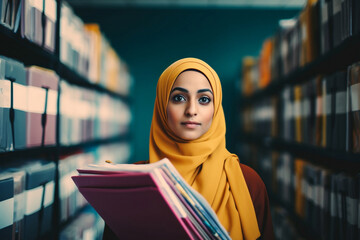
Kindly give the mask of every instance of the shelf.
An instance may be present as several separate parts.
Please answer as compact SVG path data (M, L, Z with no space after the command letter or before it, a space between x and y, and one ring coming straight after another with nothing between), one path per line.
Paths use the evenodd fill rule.
M69 219L65 220L64 222L60 222L59 227L59 233L72 223L79 215L79 214L83 212L87 209L91 208L92 207L88 204L85 204L85 205L76 210L73 216L70 216Z
M74 84L78 86L84 87L89 89L93 89L99 92L105 93L108 94L113 97L116 98L123 100L125 102L129 102L129 97L112 91L100 85L89 82L87 79L71 69L71 68L62 63L59 63L59 65L58 74L68 82Z
M53 53L51 53L41 47L30 41L26 39L21 38L20 33L15 33L0 24L0 54L7 57L12 58L25 64L25 66L30 66L35 65L46 68L54 70L60 77L73 84L90 89L93 89L100 92L108 94L113 97L120 99L126 102L129 102L129 97L112 91L100 85L92 83L86 78L81 76L75 71L61 62L57 56Z
M244 133L240 139L244 142L246 142L257 145L263 147L280 151L285 151L291 153L297 157L309 160L313 163L318 164L327 168L338 170L342 170L350 172L357 172L360 167L360 154L353 153L341 151L337 151L303 143L292 142L277 138L267 137L257 135L253 134Z
M129 134L128 133L117 136L104 139L92 140L90 141L72 145L68 146L61 146L59 147L59 151L62 155L63 154L76 151L80 149L89 148L97 146L115 143L119 143L128 141L130 138Z
M26 39L21 38L20 33L15 33L11 30L1 25L0 26L0 54L7 57L15 59L23 63L27 66L36 65L46 68L52 69L56 69L57 64L58 62L57 58L54 54L47 51L41 47L30 41Z
M80 149L88 148L96 146L104 145L114 143L125 142L130 138L128 133L105 139L93 140L69 146L59 146L59 149L56 145L51 146L35 147L5 152L0 152L0 157L3 161L7 161L7 159L12 158L24 158L24 156L32 156L36 157L51 154L57 154L57 151L62 154L68 153L76 151ZM5 162L0 161L0 165Z
M279 93L285 86L299 84L308 81L312 77L316 76L320 74L330 74L336 71L345 69L348 66L355 62L360 60L360 34L349 37L345 40L338 46L314 60L314 61L307 64L306 65L295 70L289 74L281 78L272 80L270 84L266 88L258 90L250 96L246 97L242 97L240 104L243 106L251 105L255 102L265 98Z
M300 235L302 237L305 239L309 240L322 239L319 233L314 232L316 231L311 230L312 228L302 219L285 203L278 198L274 193L269 193L270 204L274 206L277 206L285 210L288 216L294 224L295 227L297 231Z
M24 158L27 156L37 157L50 154L54 154L56 151L57 147L53 145L52 146L34 147L22 149L18 149L13 151L0 152L0 165L8 161L9 158Z

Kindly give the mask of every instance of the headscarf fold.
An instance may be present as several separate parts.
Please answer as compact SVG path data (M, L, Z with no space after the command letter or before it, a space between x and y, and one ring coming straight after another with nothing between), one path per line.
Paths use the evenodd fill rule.
M152 122L151 126L149 154L150 163L155 162L167 157L187 182L205 198L216 213L220 221L230 234L232 239L257 239L260 235L253 203L242 172L240 166L238 157L227 150L225 143L225 134L226 130L225 119L222 104L222 92L220 80L217 74L207 63L195 58L185 58L175 62L166 69L161 75L158 82ZM208 79L213 91L214 97L214 113L211 126L208 131L199 138L194 140L185 140L178 137L172 132L167 123L167 114L166 110L171 89L178 75L184 71L190 69L194 69L203 73Z

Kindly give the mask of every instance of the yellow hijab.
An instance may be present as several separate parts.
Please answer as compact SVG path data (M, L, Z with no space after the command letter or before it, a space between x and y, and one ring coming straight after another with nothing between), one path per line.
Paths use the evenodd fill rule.
M214 70L207 64L199 59L191 58L185 58L175 62L166 69L161 75L158 82L154 109L150 135L150 147L149 151L150 163L158 161L165 157L167 157L187 182L196 190L205 197L217 215L220 221L229 233L232 239L257 239L260 235L254 207L241 169L236 155L232 154L226 149L225 142L225 134L226 130L225 121L222 105L222 93L220 79ZM167 124L167 115L166 110L170 92L175 81L179 74L188 69L195 69L203 73L209 81L213 91L214 97L214 114L212 124L210 128L206 133L196 140L188 141L181 139L172 133Z

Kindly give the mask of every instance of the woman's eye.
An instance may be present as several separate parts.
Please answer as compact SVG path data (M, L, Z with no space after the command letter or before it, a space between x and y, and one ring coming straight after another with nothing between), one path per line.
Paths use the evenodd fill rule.
M172 98L174 102L181 102L186 100L184 96L180 95L176 95Z
M200 103L202 104L206 104L211 102L211 99L208 97L201 97L199 100Z

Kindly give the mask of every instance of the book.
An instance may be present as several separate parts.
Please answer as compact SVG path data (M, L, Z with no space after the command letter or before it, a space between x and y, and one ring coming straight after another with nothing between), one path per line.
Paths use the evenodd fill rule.
M360 100L359 96L360 88L360 63L356 63L350 66L349 73L349 95L350 100L349 113L350 117L349 118L349 134L348 139L350 143L349 150L354 153L360 152Z
M80 192L104 220L111 230L120 238L142 239L147 238L162 239L166 238L177 239L230 239L229 235L217 218L215 213L204 198L187 184L167 158L155 163L139 165L133 164L92 164L78 170L79 176L71 176Z
M323 93L323 86L322 77L319 76L316 80L316 84L315 89L316 87L316 104L315 131L315 135L314 144L317 146L322 146L323 137L323 133L324 113L325 113L323 105L324 103L324 99L325 95Z
M332 38L329 36L332 36L332 27L331 22L330 20L332 15L330 12L330 5L331 1L329 0L320 0L320 22L320 33L321 49L321 53L323 54L329 51L332 45Z
M334 74L334 80L333 85L334 91L333 100L334 108L333 120L331 130L329 129L332 133L331 139L328 139L332 142L327 142L328 144L327 146L334 150L346 151L346 144L347 122L347 73L344 71L339 71Z

